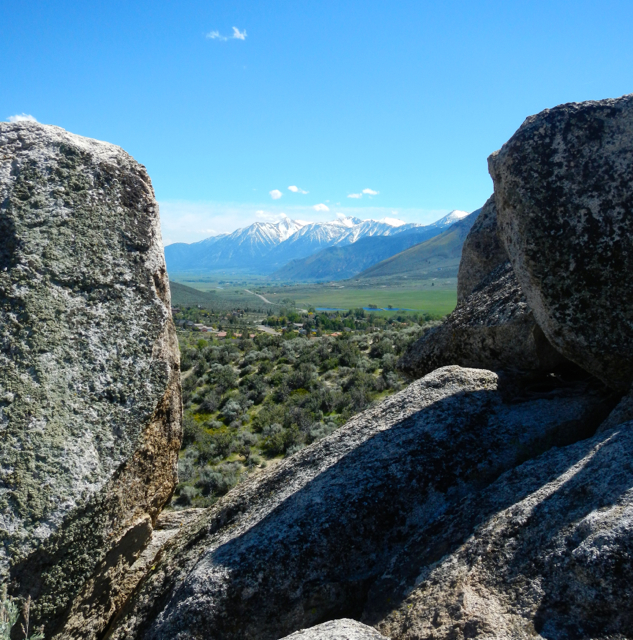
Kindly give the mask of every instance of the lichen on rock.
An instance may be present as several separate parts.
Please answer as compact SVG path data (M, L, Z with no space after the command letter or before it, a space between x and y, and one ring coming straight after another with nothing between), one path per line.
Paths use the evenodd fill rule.
M633 471L630 458L633 441L633 421L570 446L554 449L508 472L474 498L450 508L434 526L419 531L408 542L408 548L396 558L382 580L377 581L362 619L386 635L403 640L423 638L462 640L469 638L499 638L568 640L572 638L630 638L633 625L631 602L631 574L633 570Z
M457 295L458 303L463 302L489 275L493 271L509 259L498 235L496 207L494 193L485 203L471 228L463 245L457 280Z
M460 303L441 325L429 331L409 347L398 363L398 368L412 377L423 376L439 367L455 364L465 367L485 368L497 371L508 370L544 372L552 371L567 361L553 349L536 323L511 267L509 261L505 261L488 275L465 300Z
M631 179L633 163L633 94L617 99L565 104L529 117L507 143L489 158L489 169L494 182L499 232L521 287L538 324L557 351L619 391L628 391L633 381L633 272L633 183Z
M157 203L145 168L116 146L76 136L56 127L23 122L0 126L0 579L10 580L15 593L34 597L32 617L47 624L47 635L57 628L68 606L77 598L99 564L106 560L125 565L132 559L116 551L116 541L126 539L127 532L151 533L151 523L170 496L175 482L181 418L178 346L170 314L169 292L161 241ZM99 597L109 603L108 587L105 583Z

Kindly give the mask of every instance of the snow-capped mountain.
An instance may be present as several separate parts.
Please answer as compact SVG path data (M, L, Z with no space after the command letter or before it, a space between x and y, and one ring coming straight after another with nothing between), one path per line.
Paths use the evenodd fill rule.
M285 241L277 246L268 256L270 268L285 264L291 260L304 258L320 250L341 242L363 224L362 219L351 217L341 217L332 221L308 223Z
M276 246L285 241L303 227L305 223L284 217L278 223L256 222L247 227L238 229L232 233L214 236L193 244L177 243L165 247L165 257L170 271L211 271L227 268L248 269L257 266L263 258Z
M439 227L446 228L470 215L469 213L464 211L458 210L453 210L448 214L432 224L426 226L433 227Z
M302 282L313 281L333 281L351 278L379 263L386 262L400 254L405 255L404 262L408 264L406 258L407 250L416 247L430 247L432 243L441 238L446 238L434 246L435 259L441 260L455 268L455 259L458 265L464 239L478 215L480 210L464 216L462 212L452 212L432 225L409 225L392 223L392 231L383 234L366 235L355 242L335 244L305 258L290 261L269 276L274 280ZM379 226L368 225L371 230L380 230ZM372 224L376 221L365 221Z
M432 237L468 214L460 211L454 211L431 225L409 223L393 218L385 218L381 220L363 220L353 217L340 217L332 221L307 223L284 217L277 223L258 222L230 233L212 237L193 244L178 243L166 246L165 253L168 269L171 273L186 271L213 271L229 269L269 273L294 260L306 258L326 248L353 244L362 238L377 236L388 236L413 232L417 234L423 233L425 237Z

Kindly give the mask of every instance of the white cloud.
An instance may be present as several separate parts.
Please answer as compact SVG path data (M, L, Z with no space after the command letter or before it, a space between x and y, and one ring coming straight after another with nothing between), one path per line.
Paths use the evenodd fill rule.
M269 193L270 195L273 200L277 200L281 198L283 194L282 193L282 192L276 189L269 191Z
M374 196L379 194L379 192L368 188L364 189L363 189L362 193L365 194Z
M362 193L353 193L346 196L349 198L358 199L362 198Z
M12 123L19 122L37 122L36 118L29 114L21 113L23 114L18 114L7 117L8 122Z
M313 208L316 211L329 211L330 209L325 204L319 203L321 204L314 205Z
M294 193L308 194L309 192L298 187L293 185L288 187L288 190Z
M226 41L232 39L245 40L247 36L246 30L241 32L237 27L233 27L233 34L230 36L225 36L221 35L219 31L215 30L211 31L205 35L207 39L212 39L222 41Z
M215 30L210 32L206 35L207 40L208 39L217 39L221 41L225 41L229 39L228 38L224 36L220 35L219 31Z

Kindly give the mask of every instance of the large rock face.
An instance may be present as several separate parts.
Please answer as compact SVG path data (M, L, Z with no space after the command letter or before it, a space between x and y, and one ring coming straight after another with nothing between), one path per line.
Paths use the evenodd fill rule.
M607 413L600 397L583 383L527 392L521 397L506 398L498 375L488 371L448 367L435 371L379 405L356 416L329 437L301 451L269 471L238 486L168 543L154 569L109 632L111 640L138 638L151 639L206 637L210 638L271 640L332 618L360 616L369 589L414 532L438 519L446 509L483 489L506 470L552 446L562 445L595 429Z
M428 332L409 348L398 363L398 367L409 376L420 377L439 367L455 364L465 367L474 367L495 370L509 369L527 372L550 371L567 362L549 343L537 323L509 262L507 254L499 238L494 194L482 208L464 243L458 275L458 305L442 325Z
M504 474L481 494L446 511L438 522L417 532L374 589L368 600L364 621L376 624L382 633L401 640L489 638L568 640L584 638L632 638L631 576L633 572L633 421L566 448L554 448L540 457Z
M412 377L423 376L439 367L455 364L465 367L475 367L495 370L512 369L527 371L552 371L566 360L551 347L536 323L509 263L505 261L490 273L441 325L428 332L412 345L399 361L398 367Z
M170 302L160 234L157 204L145 168L116 146L70 134L59 128L32 123L0 124L0 580L9 580L14 593L35 598L31 618L46 624L47 638L59 626L71 602L76 603L67 624L80 628L75 637L89 638L101 632L113 610L128 596L122 577L151 535L152 522L173 491L180 438L181 409L178 348L170 312Z
M556 350L622 392L629 388L633 380L633 281L633 174L633 95L618 99L563 105L528 118L512 138L488 160L494 184L500 232L519 282L538 323Z
M296 632L288 636L283 640L389 640L374 629L356 621L351 619L339 619L320 624L314 627Z
M458 303L462 303L489 275L494 270L508 260L507 254L498 236L496 208L494 194L486 202L468 234L463 246L458 274L457 293Z

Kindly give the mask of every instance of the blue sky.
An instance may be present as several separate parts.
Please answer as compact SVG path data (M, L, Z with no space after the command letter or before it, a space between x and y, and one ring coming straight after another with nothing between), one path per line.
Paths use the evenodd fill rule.
M52 2L36 1L6 5L0 25L0 55L4 64L0 94L0 118L29 113L39 121L122 146L149 169L162 211L164 243L194 240L283 214L302 219L332 219L336 213L373 217L397 216L409 221L430 222L452 209L472 210L480 206L493 190L485 159L511 136L526 116L564 102L619 96L633 91L632 1L487 1L307 1L137 2Z

